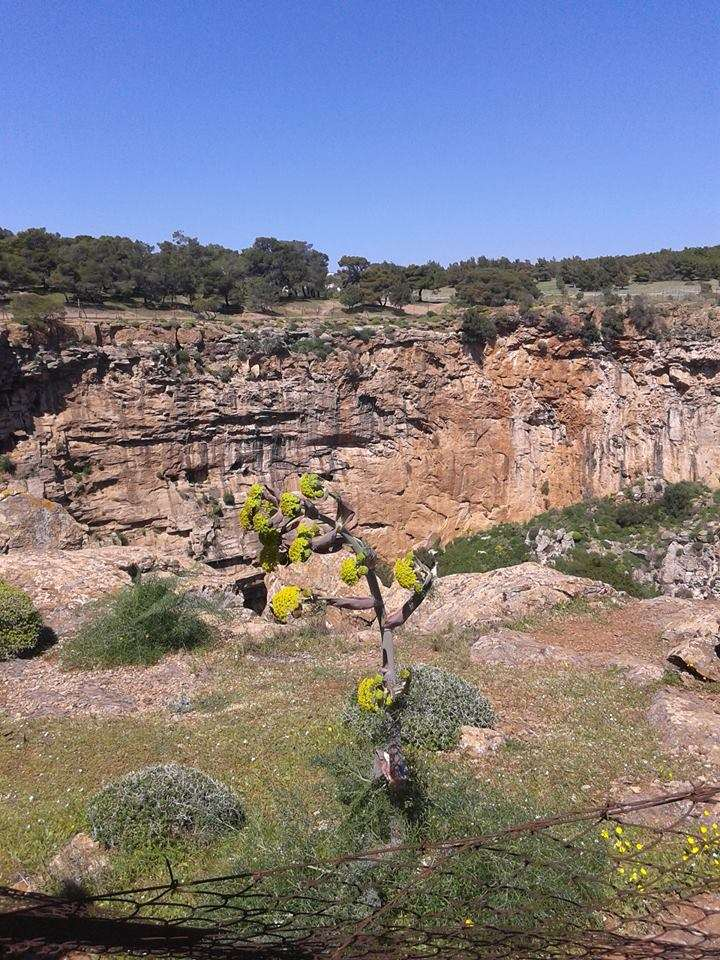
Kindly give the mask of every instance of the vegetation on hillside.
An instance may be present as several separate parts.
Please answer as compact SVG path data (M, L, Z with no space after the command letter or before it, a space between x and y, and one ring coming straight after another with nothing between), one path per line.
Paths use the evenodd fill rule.
M484 532L454 539L440 554L437 567L440 575L469 572L484 572L536 559L536 541L540 533L554 535L562 530L570 539L572 546L550 559L550 564L569 574L600 580L633 596L643 597L658 593L653 577L653 561L662 559L662 542L668 543L677 535L702 538L709 524L720 524L720 496L712 494L701 484L684 481L668 485L653 498L636 500L625 496L593 499L543 513L524 523L503 523Z

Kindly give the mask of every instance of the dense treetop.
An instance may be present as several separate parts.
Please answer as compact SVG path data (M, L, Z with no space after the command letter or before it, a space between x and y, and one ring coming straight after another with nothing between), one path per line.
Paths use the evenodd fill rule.
M458 301L467 306L500 306L507 302L531 303L539 294L537 283L553 279L586 291L625 287L629 281L720 279L720 245L586 259L578 257L536 261L475 257L443 266L434 260L423 264L400 265L385 261L376 263L356 254L340 257L337 273L328 277L328 256L305 241L258 237L251 246L238 251L216 244L203 244L177 230L170 239L154 245L120 236L87 236L65 237L42 228L32 228L15 233L0 229L0 290L57 291L89 303L142 297L146 304L165 303L183 298L211 309L238 307L264 309L284 298L338 295L348 308L372 305L401 307L414 299L422 301L424 291L447 285L455 287Z

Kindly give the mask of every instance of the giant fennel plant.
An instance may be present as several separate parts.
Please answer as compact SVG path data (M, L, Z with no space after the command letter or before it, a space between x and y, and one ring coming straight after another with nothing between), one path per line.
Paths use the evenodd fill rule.
M321 602L340 609L374 612L380 640L380 673L360 685L358 703L362 709L383 711L387 721L387 741L376 751L374 775L394 789L403 788L409 774L402 750L402 708L409 695L413 672L398 670L395 654L395 631L404 624L427 596L433 581L433 572L410 551L394 562L394 577L398 584L410 592L410 597L397 609L388 611L377 571L381 562L372 547L357 532L354 511L343 497L328 487L316 473L305 473L300 478L298 490L281 492L266 484L256 483L251 486L238 516L244 530L256 534L258 542L255 560L267 573L282 565L305 563L314 553L339 553L338 576L349 587L364 581L367 587L366 596L324 596L291 584L279 588L270 599L270 606L275 619L284 623L291 617L300 615L309 604Z

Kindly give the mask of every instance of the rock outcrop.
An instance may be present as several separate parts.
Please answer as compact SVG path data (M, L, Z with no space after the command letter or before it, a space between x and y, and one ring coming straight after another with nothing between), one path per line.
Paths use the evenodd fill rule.
M434 534L444 539L506 519L518 519L595 494L611 494L630 480L648 474L715 482L720 474L720 344L710 340L673 345L644 340L626 341L619 359L598 345L587 350L575 339L549 339L523 326L481 356L447 333L398 331L365 342L348 336L327 359L287 352L261 353L241 334L218 329L204 337L197 331L95 326L78 342L52 348L0 339L0 448L12 453L17 481L36 497L62 503L95 540L158 543L221 566L243 561L243 540L234 508L223 503L223 494L238 496L258 473L279 482L309 468L336 479L360 509L365 528L384 552L391 553Z
M667 656L668 661L677 669L701 680L720 682L720 615L719 611L700 610L680 615L670 622L663 633L663 638L670 646Z
M39 499L23 492L10 490L5 494L0 493L0 554L13 550L58 550L80 548L86 539L86 532L63 507L52 501Z
M616 597L616 592L604 583L567 575L552 568L527 562L521 564L484 573L449 575L438 579L428 597L415 613L410 623L413 630L430 633L452 628L474 627L481 624L526 617L577 598L598 599Z
M30 596L47 626L60 638L72 635L88 616L89 606L121 587L128 585L138 573L180 576L180 588L208 596L226 606L232 606L235 619L243 610L250 616L250 610L262 611L265 604L265 588L260 574L253 568L235 567L230 571L215 571L188 558L158 555L141 547L97 547L78 550L18 551L0 556L0 578L22 589Z

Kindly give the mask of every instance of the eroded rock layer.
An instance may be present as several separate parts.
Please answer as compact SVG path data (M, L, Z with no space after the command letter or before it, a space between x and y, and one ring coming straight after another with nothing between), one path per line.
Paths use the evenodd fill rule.
M220 565L242 562L243 543L232 502L257 475L279 482L304 470L316 470L338 481L358 506L366 529L381 549L390 552L437 534L443 539L506 519L523 520L549 507L614 492L629 481L648 474L717 483L720 475L720 345L708 340L674 345L644 340L626 341L617 357L598 346L587 349L576 340L545 339L523 327L481 356L447 332L398 333L366 342L350 339L326 359L293 353L277 355L248 354L241 334L95 328L78 341L40 347L0 337L0 449L10 452L16 467L13 483L37 498L62 503L93 540L137 543L150 541Z

